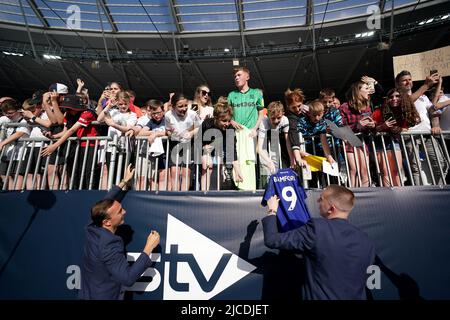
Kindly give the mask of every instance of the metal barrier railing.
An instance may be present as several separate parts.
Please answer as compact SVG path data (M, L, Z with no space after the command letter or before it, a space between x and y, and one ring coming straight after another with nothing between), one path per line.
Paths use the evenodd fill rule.
M163 137L164 155L152 156L147 136L133 138L113 136L115 137L95 137L71 138L57 149L52 156L42 158L41 153L45 146L53 144L48 138L20 138L10 149L6 146L2 149L0 155L4 169L2 190L38 190L107 189L120 182L128 165L132 163L136 168L132 189L150 191L191 190L208 192L211 188L201 188L202 163L193 151L197 150L202 155L196 144L177 145L170 154L169 141L168 137ZM406 132L393 136L383 133L374 135L360 136L364 147L358 148L352 147L353 152L346 152L346 142L340 140L339 144L333 136L327 135L331 145L331 153L339 168L339 174L336 178L325 174L319 174L311 181L303 181L304 187L322 188L334 182L349 187L372 186L441 185L446 184L446 177L450 161L446 139L450 142L450 131L444 131L438 135L432 135L428 132ZM211 177L215 176L214 191L221 188L225 160L216 155L212 160L213 164L211 174L206 173L206 186L214 185ZM281 147L277 140L269 140L267 148L271 160L271 152L275 153L274 158L278 169L283 167ZM301 149L315 155L321 155L317 148L319 137L301 138ZM256 151L255 143L255 152L261 173L264 165ZM20 124L8 124L2 126L2 133L7 127L20 126ZM183 157L179 156L183 148ZM168 168L171 161L173 168Z

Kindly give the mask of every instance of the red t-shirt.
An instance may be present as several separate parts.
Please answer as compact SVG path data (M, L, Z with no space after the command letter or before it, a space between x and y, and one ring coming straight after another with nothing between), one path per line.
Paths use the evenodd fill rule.
M130 103L129 108L130 110L136 114L137 118L140 118L143 114L140 108L132 103Z
M78 138L85 137L93 137L97 136L97 131L95 126L91 124L91 123L97 119L96 114L95 116L93 112L87 111L83 111L85 112L82 112L77 122L82 126L77 130L77 136ZM80 147L85 147L86 145L86 141L81 141ZM88 146L95 146L95 141L90 141Z
M376 123L378 125L382 124L384 122L382 114L380 108L376 109L372 114L372 118Z
M396 126L400 126L402 128L408 128L408 126L407 122L402 116L402 112L400 107L396 108L392 108L391 110L394 115L397 122ZM377 123L375 124L380 125L385 122L386 119L384 119L382 111L382 107L377 109L372 113L372 119Z

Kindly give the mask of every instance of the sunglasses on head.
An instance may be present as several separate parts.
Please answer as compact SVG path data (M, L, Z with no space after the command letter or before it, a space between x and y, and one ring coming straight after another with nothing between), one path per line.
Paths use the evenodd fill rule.
M205 90L201 90L201 94L204 96L209 95L209 97L211 93L210 92Z

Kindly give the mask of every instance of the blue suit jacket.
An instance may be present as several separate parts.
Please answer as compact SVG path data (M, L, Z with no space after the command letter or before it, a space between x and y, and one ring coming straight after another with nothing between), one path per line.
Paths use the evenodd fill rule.
M306 277L303 289L303 298L307 300L366 299L365 287L367 276L367 267L373 263L375 258L375 247L366 234L351 224L345 219L332 219L314 218L302 227L280 234L277 229L277 223L275 214L263 218L264 238L266 246L277 249L298 250L304 254Z
M130 266L127 260L122 238L114 234L107 229L90 224L86 229L86 240L81 271L81 289L79 292L79 299L86 299L115 300L120 298L121 286L131 286L152 263L148 255L142 252L138 259ZM121 189L115 186L108 194L105 198L114 198L120 193Z

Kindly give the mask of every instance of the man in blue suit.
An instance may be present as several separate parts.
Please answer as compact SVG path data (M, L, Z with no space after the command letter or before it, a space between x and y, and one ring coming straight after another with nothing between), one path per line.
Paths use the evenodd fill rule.
M119 300L121 297L121 286L132 286L146 269L152 265L149 255L159 243L160 237L157 231L153 231L149 234L143 251L134 264L130 266L127 260L124 248L124 244L122 238L114 234L118 227L124 223L124 217L126 212L119 202L114 199L133 177L134 169L131 171L131 164L127 169L125 176L118 186L114 186L104 199L96 203L91 210L91 215L92 223L87 226L86 231L86 239L81 274L81 289L79 292L79 299L112 300Z
M302 290L304 300L331 300L344 299L361 300L366 299L365 287L367 276L367 269L375 260L375 248L372 242L365 233L349 223L348 217L354 206L355 198L353 192L342 186L329 185L321 194L318 200L320 213L323 218L312 218L302 227L280 234L277 229L277 219L276 215L279 200L275 195L268 200L268 216L262 219L263 224L265 245L270 248L301 251L304 255L306 275L305 284Z

